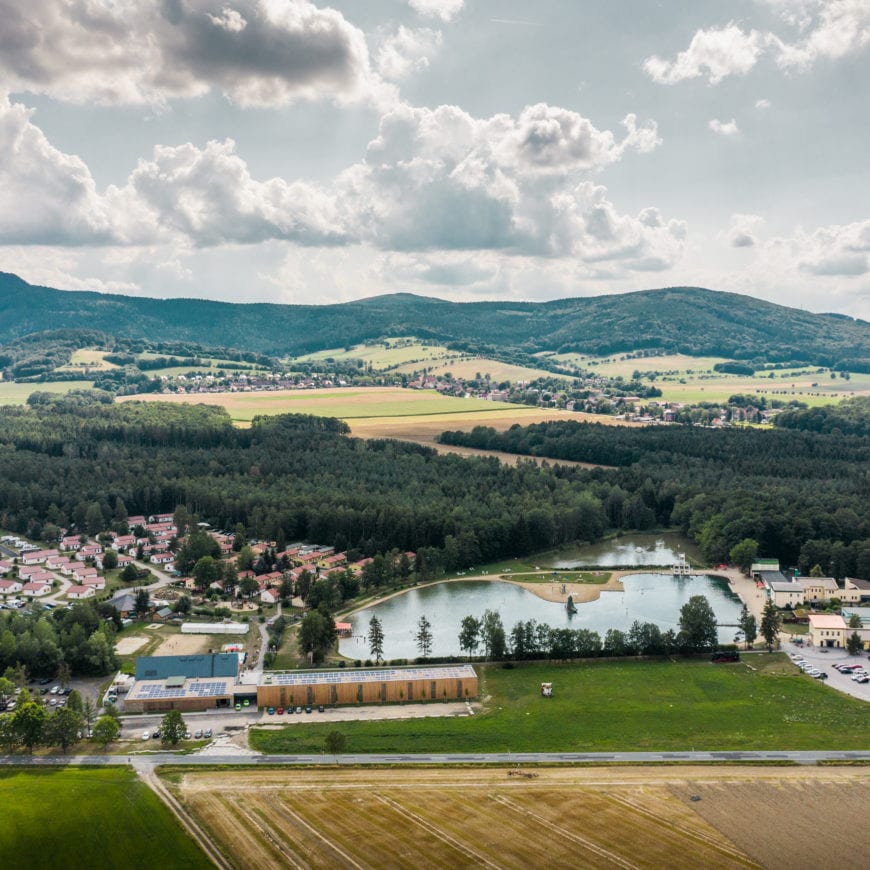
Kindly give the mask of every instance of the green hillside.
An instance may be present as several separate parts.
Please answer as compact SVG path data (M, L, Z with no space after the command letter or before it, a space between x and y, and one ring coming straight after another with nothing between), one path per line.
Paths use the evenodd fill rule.
M159 300L100 293L62 291L30 285L14 275L0 272L0 343L34 332L54 329L84 327L120 336L143 337L161 336L163 340L196 341L205 345L235 347L277 355L295 355L356 344L374 338L411 335L476 350L513 348L528 353L546 350L600 354L650 348L668 352L775 361L796 360L824 366L843 365L853 371L870 370L870 324L839 315L810 313L735 294L695 288L670 288L596 297L574 298L541 303L503 302L454 303L408 294L387 295L338 305L306 306L227 303L186 299Z

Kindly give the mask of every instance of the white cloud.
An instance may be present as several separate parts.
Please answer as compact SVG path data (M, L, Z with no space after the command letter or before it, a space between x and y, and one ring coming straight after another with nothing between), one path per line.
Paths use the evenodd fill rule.
M737 248L750 248L756 246L758 242L758 230L764 220L759 216L750 214L737 213L732 215L727 236L729 246Z
M421 15L427 17L436 17L446 22L453 20L461 11L464 5L464 0L408 0L410 6Z
M158 146L151 160L140 161L124 188L113 192L119 200L137 205L148 212L152 225L177 233L199 247L231 243L251 244L269 239L282 239L305 245L341 244L346 241L344 221L334 195L302 181L289 182L276 177L263 182L253 179L244 160L235 153L235 142L228 140L223 142L211 141L202 150L189 143L175 147Z
M0 0L0 87L10 92L29 91L72 102L157 103L176 97L195 97L216 89L241 105L284 105L294 100L323 98L360 99L379 86L371 72L365 36L334 9L321 9L306 0L233 0L223 5L206 0L117 0L112 4L95 0L28 0Z
M740 131L737 123L735 119L725 122L715 119L711 119L708 124L709 129L718 134L727 137L732 137L738 135Z
M647 152L659 144L655 123L639 125L632 114L623 121L626 132L621 140L572 111L543 104L528 107L517 117L498 115L482 120L450 105L431 109L400 106L382 116L378 137L370 143L365 160L351 166L326 187L282 178L256 179L231 140L209 142L203 149L190 143L155 147L152 158L141 160L124 184L98 191L84 162L53 149L22 106L6 104L0 153L6 152L2 191L0 241L15 243L170 245L195 248L258 244L272 240L317 247L362 244L386 251L496 251L514 256L569 257L619 270L665 269L681 255L686 226L677 221L666 221L651 207L633 216L619 213L603 186L588 180L589 174L622 158L629 151ZM455 261L450 266L457 278L463 273ZM16 206L27 200L27 211Z
M809 233L800 230L793 239L777 239L777 243L791 251L799 269L814 275L825 276L861 276L870 273L870 219L849 224L820 227Z
M71 245L104 243L117 239L107 205L98 194L89 169L80 158L61 152L49 143L42 131L31 122L32 111L18 103L11 103L7 97L0 95L0 244L54 243Z
M385 39L377 54L377 68L380 75L384 78L392 81L404 78L410 74L428 68L430 59L441 48L442 38L440 31L424 28L413 29L400 26L396 32Z
M771 102L767 99L763 98L757 100L754 105L757 110L761 111L765 111L771 107Z
M620 269L663 269L680 256L686 227L678 221L664 221L655 209L646 209L636 216L622 215L609 200L605 188L583 178L585 174L620 159L628 149L648 151L659 142L653 123L639 128L633 116L625 119L626 137L619 143L611 132L598 130L588 119L564 109L543 104L527 107L516 119L504 114L478 120L455 106L441 106L434 110L402 106L383 116L378 137L370 143L365 163L348 170L339 182L345 197L361 202L359 237L383 249L400 251L469 250L498 250L515 256L576 257L591 264L612 260Z
M685 80L706 76L710 84L717 84L727 76L747 74L766 51L772 53L777 64L784 69L806 70L821 58L835 60L859 51L870 45L870 4L865 0L759 0L764 3L781 8L784 20L798 29L797 38L789 40L771 32L746 31L733 22L723 27L697 30L688 48L669 61L654 55L644 61L644 69L653 80L661 84L674 84Z
M729 75L744 74L754 67L765 46L765 37L756 30L745 32L733 22L723 27L697 31L693 37L688 49L679 53L673 61L668 61L654 55L644 60L644 69L653 80L661 84L674 84L685 80L706 76L710 84L716 84Z

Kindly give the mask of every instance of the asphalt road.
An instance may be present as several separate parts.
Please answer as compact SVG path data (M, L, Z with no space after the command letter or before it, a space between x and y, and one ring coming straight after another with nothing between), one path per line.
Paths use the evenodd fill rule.
M0 756L0 765L12 766L127 765L145 769L162 764L256 766L366 765L465 764L586 764L615 763L641 764L650 763L758 762L773 761L812 765L822 761L870 761L870 751L771 751L728 751L561 753L404 754L288 755L180 755L169 752L123 755L45 756Z

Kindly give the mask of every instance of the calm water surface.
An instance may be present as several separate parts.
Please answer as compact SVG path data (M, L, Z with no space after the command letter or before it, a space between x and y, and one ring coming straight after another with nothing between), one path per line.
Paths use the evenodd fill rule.
M742 603L729 589L726 581L710 577L674 578L669 575L639 574L624 578L625 592L603 592L596 601L578 604L578 613L569 616L563 604L548 602L521 587L505 582L469 581L442 583L410 591L365 609L347 619L353 626L353 637L340 641L340 653L352 659L369 659L369 647L365 637L371 616L377 613L385 634L384 658L414 658L419 654L414 638L419 617L425 614L432 626L433 642L432 655L460 655L458 636L462 618L470 614L480 618L486 609L498 610L508 633L517 621L533 619L554 627L588 628L603 636L610 627L626 631L635 620L655 623L664 631L678 628L679 610L693 594L707 596L720 624L719 637L721 642L732 642L737 628L720 626L724 623L736 625Z
M554 554L540 557L540 561L535 563L545 567L566 568L595 565L603 567L625 566L638 567L669 567L675 563L679 553L684 553L691 559L700 557L696 545L690 540L679 534L663 533L651 535L633 535L629 537L619 537L595 544L563 549Z

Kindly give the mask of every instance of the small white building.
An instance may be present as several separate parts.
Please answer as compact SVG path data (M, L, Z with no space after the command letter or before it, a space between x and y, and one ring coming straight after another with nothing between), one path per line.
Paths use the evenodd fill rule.
M67 597L72 600L78 600L90 598L95 596L95 591L92 587L81 585L71 585L66 591Z
M796 583L786 582L773 582L769 584L769 595L775 606L779 608L783 608L788 606L795 607L804 603L804 591L800 585Z
M842 616L831 614L810 614L809 619L809 638L811 645L819 647L834 647L841 648L845 646L845 639L847 635L847 626Z
M47 595L51 592L52 588L50 583L35 581L37 582L29 582L23 585L21 589L21 594L31 598L36 597L41 597Z

